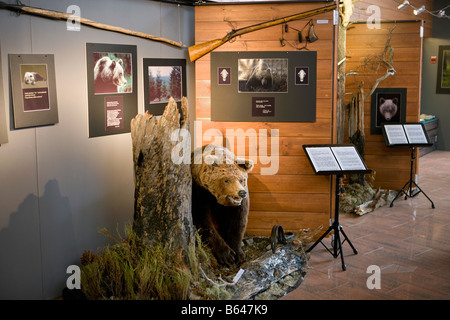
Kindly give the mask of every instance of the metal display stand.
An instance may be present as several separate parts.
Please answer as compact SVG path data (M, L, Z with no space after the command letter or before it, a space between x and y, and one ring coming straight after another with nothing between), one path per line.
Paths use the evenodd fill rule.
M334 258L341 256L342 268L345 272L346 268L342 247L342 245L346 240L355 254L359 253L348 238L339 222L339 203L340 195L344 190L342 186L342 179L344 174L364 174L369 173L373 170L368 169L354 146L350 144L342 144L338 145L303 145L303 148L314 170L316 175L336 175L335 194L335 210L334 219L325 233L312 245L305 252L310 252L320 242ZM334 239L332 241L332 251L321 241L333 230ZM343 237L343 241L341 241L341 232Z
M410 172L410 178L391 202L390 207L392 207L395 200L403 194L405 195L405 201L408 197L411 198L416 196L420 193L423 193L430 202L433 209L435 208L434 203L418 185L413 179L413 172L414 160L416 159L415 152L417 147L434 145L430 141L424 126L422 123L407 123L403 124L382 124L382 131L387 147L396 146L407 146L411 149ZM413 190L413 185L415 185L418 190Z

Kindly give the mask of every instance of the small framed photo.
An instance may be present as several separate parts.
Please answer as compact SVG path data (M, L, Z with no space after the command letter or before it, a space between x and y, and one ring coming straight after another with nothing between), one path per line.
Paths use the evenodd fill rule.
M10 63L11 83L13 96L14 122L15 128L21 128L48 125L58 123L58 115L54 58L53 54L9 54Z
M450 46L439 46L438 67L436 93L441 94L450 94Z
M371 97L371 134L382 134L382 123L401 123L406 121L406 108L407 88L376 88Z
M295 67L295 85L309 85L309 67Z
M176 102L181 102L183 96L187 96L186 81L186 59L171 59L145 58L143 60L144 86L144 96L145 110L154 115L162 115L167 104L171 96Z

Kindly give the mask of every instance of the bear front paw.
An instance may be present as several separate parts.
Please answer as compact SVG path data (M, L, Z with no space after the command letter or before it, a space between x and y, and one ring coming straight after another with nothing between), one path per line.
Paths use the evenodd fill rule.
M215 251L217 260L220 264L229 266L233 264L234 263L236 258L236 254L234 250L233 250L227 245L223 245L220 249Z

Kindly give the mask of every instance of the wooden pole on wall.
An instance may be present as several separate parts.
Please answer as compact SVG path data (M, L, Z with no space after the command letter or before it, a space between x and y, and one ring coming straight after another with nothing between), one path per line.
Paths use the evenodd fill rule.
M85 18L79 17L80 23L98 29L120 33L150 40L165 43L177 47L184 47L181 43L168 39L161 37L155 36L141 32L131 30L119 27L112 26L96 22ZM0 9L3 9L15 12L17 14L25 14L58 20L72 20L73 18L72 14L69 14L56 11L38 8L22 5L16 5L8 4L4 2L0 2Z

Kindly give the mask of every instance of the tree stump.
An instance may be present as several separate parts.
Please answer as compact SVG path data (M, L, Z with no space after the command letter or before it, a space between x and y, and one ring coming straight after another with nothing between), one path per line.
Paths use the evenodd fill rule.
M135 195L133 228L138 236L147 244L152 245L156 243L161 244L171 251L178 252L182 249L187 252L188 246L193 243L193 229L191 211L192 180L189 162L179 161L190 157L190 145L189 128L187 99L183 98L180 109L172 97L160 119L147 113L144 115L140 114L131 120L131 128L135 181ZM183 151L188 154L180 156Z

